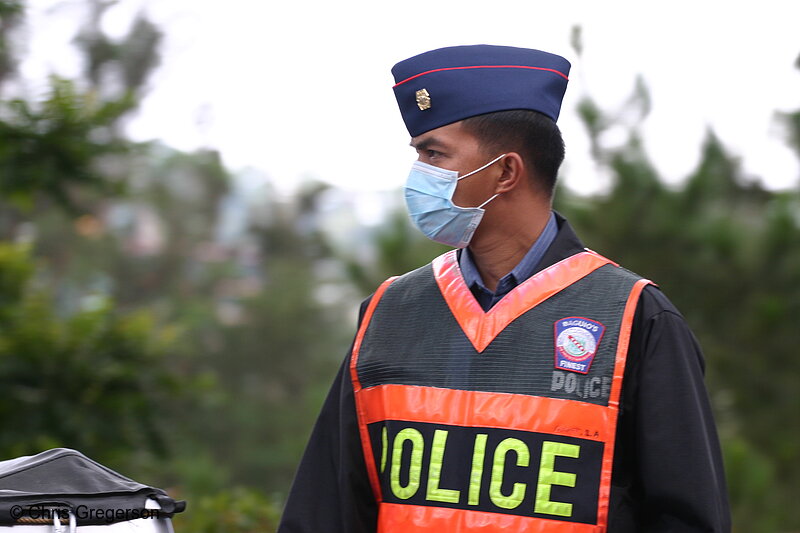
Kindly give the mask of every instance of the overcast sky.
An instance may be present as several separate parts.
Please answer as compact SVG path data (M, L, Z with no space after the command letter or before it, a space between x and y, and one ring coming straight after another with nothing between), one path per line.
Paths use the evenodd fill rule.
M588 93L605 109L620 109L631 93L637 75L642 75L651 92L654 109L642 126L648 150L660 171L673 182L685 176L697 162L698 150L707 127L712 127L731 150L743 157L746 170L776 188L796 187L800 173L795 156L786 148L773 119L774 111L800 109L800 73L792 66L800 51L797 4L788 1L762 2L520 1L419 0L414 2L349 1L193 0L119 0L104 20L108 33L122 34L138 11L144 9L166 34L161 65L151 80L149 93L129 131L136 140L158 138L179 149L218 148L232 171L254 166L287 191L303 177L315 177L354 191L400 188L415 157L392 95L391 65L412 55L441 46L486 43L537 48L564 55L574 64L559 124L567 141L566 181L572 188L592 193L603 184L588 156L586 137L574 111L578 99ZM68 44L76 23L84 17L86 1L30 0L28 60L22 65L25 76L42 79L49 70L75 76L78 66ZM578 59L569 44L571 27L582 26L585 53Z

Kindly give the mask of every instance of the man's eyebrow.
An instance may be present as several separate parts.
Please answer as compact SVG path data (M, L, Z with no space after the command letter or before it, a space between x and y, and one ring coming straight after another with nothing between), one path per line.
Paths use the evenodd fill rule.
M440 145L441 143L434 137L429 137L416 142L412 139L409 145L417 150L421 150L423 151L429 148L433 145Z

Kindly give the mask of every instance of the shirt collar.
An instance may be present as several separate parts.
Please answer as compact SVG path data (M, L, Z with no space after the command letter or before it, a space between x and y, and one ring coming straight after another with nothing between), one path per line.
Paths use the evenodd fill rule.
M540 235L522 259L512 270L498 281L497 288L494 294L499 297L503 296L515 287L526 280L534 274L538 265L546 251L552 243L558 231L558 227L555 215L551 212L548 222ZM476 289L489 294L493 294L485 286L471 255L468 247L460 253L459 264L463 278L467 286L472 290Z

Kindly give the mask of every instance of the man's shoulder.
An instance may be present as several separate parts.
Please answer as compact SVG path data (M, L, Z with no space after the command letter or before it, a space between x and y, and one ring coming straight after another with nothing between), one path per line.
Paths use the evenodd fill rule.
M648 320L666 313L672 315L681 320L685 320L683 316L678 309L664 293L658 284L654 281L645 276L627 269L623 266L617 265L616 271L621 275L627 277L646 281L647 285L643 288L639 298L637 309L637 315L642 319Z
M378 289L361 302L359 317L359 324L370 303L375 297L378 292L382 292L381 299L383 299L383 295L388 293L395 294L402 292L408 298L414 295L409 295L409 291L417 292L427 289L430 283L436 284L433 274L432 262L424 265L400 275L393 276L384 281L381 285L385 290Z
M684 321L684 318L682 314L669 298L664 294L659 286L655 284L649 284L642 292L639 302L642 318L650 319L662 314L667 313L675 316Z

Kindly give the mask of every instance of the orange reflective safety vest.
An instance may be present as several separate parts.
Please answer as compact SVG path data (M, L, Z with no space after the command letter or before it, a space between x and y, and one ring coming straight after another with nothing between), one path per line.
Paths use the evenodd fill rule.
M517 286L490 310L484 313L463 280L454 250L435 259L432 264L383 283L373 296L355 339L350 368L364 454L373 492L379 504L378 532L601 532L606 530L618 407L633 317L641 290L649 283L592 251L580 252L542 271Z

